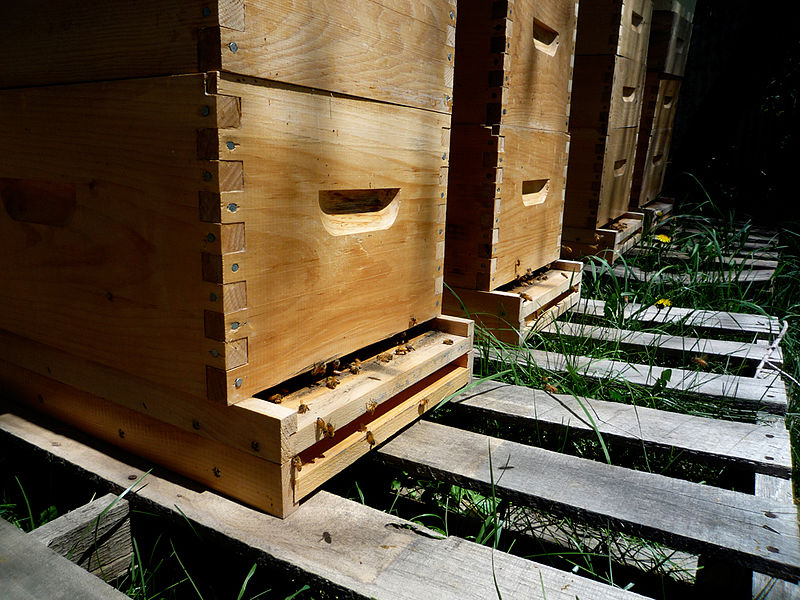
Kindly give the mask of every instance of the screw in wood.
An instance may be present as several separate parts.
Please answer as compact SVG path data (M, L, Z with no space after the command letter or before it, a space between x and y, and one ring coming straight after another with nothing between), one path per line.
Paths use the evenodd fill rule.
M204 105L201 110L202 117L203 116L209 116L210 112L210 108L208 105Z
M241 387L243 382L242 378L236 378L234 382L236 388L240 388Z
M192 426L195 430L199 430L200 428L200 422L196 419L192 421Z
M231 51L231 52L236 53L238 50L238 44L235 42L230 42L228 45L228 46Z
M214 476L218 478L221 477L221 472L219 468L215 466L212 471L213 471Z

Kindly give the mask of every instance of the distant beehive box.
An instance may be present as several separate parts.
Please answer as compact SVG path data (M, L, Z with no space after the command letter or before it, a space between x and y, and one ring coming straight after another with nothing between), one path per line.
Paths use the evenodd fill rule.
M449 173L446 260L446 279L451 286L489 291L508 283L530 270L538 269L559 258L565 169L569 145L567 130L577 2L573 0L486 2L482 0L459 2L459 23L456 39L456 71L454 83L453 127Z
M585 0L580 3L570 122L571 152L567 176L564 219L564 234L565 244L584 240L588 234L627 214L643 95L647 51L652 11L652 0Z
M448 114L295 89L277 83L204 74L0 91L0 120L8 152L0 165L0 193L5 207L0 217L1 328L184 394L230 404L246 399L303 371L440 315L446 186L441 170L447 165Z
M688 56L692 30L692 13L682 10L678 6L670 10L658 10L654 11L648 55L648 69L670 76L683 77Z
M661 79L658 72L650 71L647 75L647 82L645 86L645 100L642 113L637 151L637 158L634 169L631 197L631 209L644 206L656 199L661 190L668 161L669 148L680 88L681 80Z
M36 2L5 3L1 11L4 35L0 36L0 88L157 76L218 70L415 107L448 112L451 100L455 14L455 0L378 0L367 2L347 0L166 0L88 2L81 0L45 0Z
M580 30L576 43L576 55L618 55L641 63L647 51L652 9L652 0L583 0L580 5L580 20L588 25Z

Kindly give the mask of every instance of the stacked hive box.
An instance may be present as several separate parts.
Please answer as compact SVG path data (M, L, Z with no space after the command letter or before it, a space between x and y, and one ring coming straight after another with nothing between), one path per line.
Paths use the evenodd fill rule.
M218 1L183 0L93 4L50 1L4 8L7 35L0 42L0 107L5 152L0 167L0 278L0 328L4 381L43 410L275 514L285 515L315 486L469 379L471 331L468 321L440 317L455 7L449 0L358 2ZM35 52L21 38L38 40Z
M570 126L572 140L564 218L564 256L596 254L614 257L641 227L641 215L628 210L640 115L653 0L582 0L580 8L577 38Z
M456 37L456 62L448 198L445 280L455 293L445 295L445 313L474 315L501 338L514 341L548 309L565 310L579 295L580 274L575 264L559 261L564 185L569 144L568 125L570 88L577 6L576 0L524 0L508 1L462 0L459 4L459 25Z
M631 209L649 211L649 206L663 214L672 209L670 203L655 202L661 191L668 161L668 156L681 82L684 74L691 34L693 14L695 2L691 0L656 0L649 45L644 99L631 196Z

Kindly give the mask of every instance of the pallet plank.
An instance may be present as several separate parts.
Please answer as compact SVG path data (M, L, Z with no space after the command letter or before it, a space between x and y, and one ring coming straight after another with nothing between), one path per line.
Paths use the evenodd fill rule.
M669 351L714 357L716 362L730 358L739 360L761 362L766 356L775 364L782 364L782 354L779 348L773 349L769 346L740 342L696 338L604 327L598 327L584 324L560 323L551 324L541 329L543 333L560 336L586 338L602 341L618 342L623 345L644 348L656 347L661 351Z
M182 521L187 518L199 532L213 532L215 539L256 554L260 563L301 574L310 580L347 593L348 597L387 599L417 599L423 597L459 600L495 597L492 563L504 598L538 598L574 600L575 596L600 600L637 600L643 596L601 584L455 537L439 539L437 535L415 524L325 492L317 493L289 518L283 520L255 511L211 492L189 489L164 476L151 474L127 496L131 503ZM62 434L57 434L42 426L11 413L0 414L0 440L59 463L118 492L130 485L129 475L142 475L141 467L115 458Z
M736 333L751 333L763 336L774 336L779 334L782 328L782 322L776 317L739 313L690 309L672 306L662 309L652 306L646 306L636 303L632 303L625 306L623 310L623 317L645 323L681 323L687 326L700 327L706 329L729 331ZM604 317L606 305L604 301L586 298L582 300L571 310L576 313L596 317Z
M33 530L29 535L61 555L106 581L111 581L125 574L130 566L133 552L128 502L124 499L119 499L111 493L67 513Z
M425 477L431 477L491 493L492 486L500 496L580 520L621 529L691 552L706 553L784 578L797 578L800 574L800 542L796 506L739 493L583 459L423 421L413 426L379 450L379 455L387 462ZM490 474L489 451L493 468Z
M127 597L101 580L55 552L6 521L0 519L0 578L2 592L4 600L39 600L45 598L79 598L87 600L121 600Z
M606 401L560 394L551 394L544 391L485 380L450 401L453 405L480 413L483 417L509 420L527 427L556 427L591 432L595 426L604 438L625 443L645 444L648 448L674 448L701 459L721 462L788 479L792 468L788 431L774 431L767 426L717 420Z
M722 283L726 282L749 283L758 283L771 281L775 271L771 269L755 270L741 270L734 268L728 270L724 269L716 272L699 272L694 275L683 273L661 272L649 272L628 264L629 265L616 265L612 268L614 273L617 277L630 278L637 281L656 283Z
M765 379L705 373L675 368L670 368L580 356L566 356L557 353L534 350L516 353L515 361L522 366L534 365L550 371L561 372L572 369L591 379L611 378L624 380L628 383L650 387L657 384L666 371L672 372L665 388L728 402L734 406L765 411L774 414L785 414L787 407L787 398L785 385L777 372L769 373ZM490 350L486 358L492 362L501 359L495 350ZM480 350L475 350L476 356L480 357Z

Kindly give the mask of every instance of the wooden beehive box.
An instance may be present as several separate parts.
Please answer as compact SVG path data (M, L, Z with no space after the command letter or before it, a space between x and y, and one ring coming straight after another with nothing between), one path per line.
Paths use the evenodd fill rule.
M625 231L624 235L610 236L617 241L626 241L642 225L639 216L628 214L630 193L644 89L648 43L652 13L652 0L587 0L582 3L578 23L570 123L571 149L565 198L563 245L564 256L571 257L597 253L607 250L608 231ZM612 254L620 248L611 247Z
M451 103L455 17L455 0L377 0L366 2L355 0L146 0L135 2L86 2L82 0L44 0L36 2L5 3L0 12L4 26L0 42L0 88L158 76L217 70L394 103L447 112Z
M470 300L475 290L479 295L511 285L530 272L545 268L559 258L566 164L569 150L568 124L571 76L577 6L575 0L487 2L472 0L459 4L459 26L456 37L456 64L449 178L445 278L462 302L495 305L493 298ZM459 301L451 297L445 310L450 314L463 314ZM542 286L525 286L532 296L548 295ZM561 292L571 293L569 284L564 284Z
M322 440L314 419L343 427L366 413L370 402L380 403L417 384L428 395L469 379L468 358L471 345L469 327L440 319L449 115L224 74L212 73L0 91L0 115L6 152L0 167L0 271L4 360L28 368L35 363L39 373L124 406L143 419L151 418L269 462L271 472L280 473L279 495L242 498L278 514L288 513L300 495L289 501L290 459ZM266 401L288 380L312 369L321 373L309 382L321 397L302 401L308 412ZM375 356L394 352L398 337L384 349L369 347L410 329L416 349L384 366ZM339 356L373 365L360 376L330 364ZM231 496L239 493L215 477L210 480ZM342 383L335 391L325 387L327 375ZM307 393L290 387L288 396Z
M692 13L685 11L671 9L653 11L653 20L651 34L651 40L648 52L648 69L673 77L683 77L687 61L692 30Z
M631 208L635 210L655 200L660 193L668 161L668 152L680 89L680 80L662 79L657 71L648 71L645 88L645 101L643 106L637 150L637 156L634 167L631 197Z

